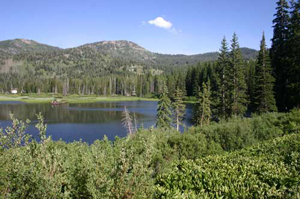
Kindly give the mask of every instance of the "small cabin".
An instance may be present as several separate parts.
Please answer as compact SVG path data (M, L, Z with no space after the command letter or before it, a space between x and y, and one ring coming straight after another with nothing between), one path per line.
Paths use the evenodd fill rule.
M11 89L11 94L17 94L18 92L18 90L16 89Z
M136 96L136 91L135 90L133 91L132 92L131 96Z

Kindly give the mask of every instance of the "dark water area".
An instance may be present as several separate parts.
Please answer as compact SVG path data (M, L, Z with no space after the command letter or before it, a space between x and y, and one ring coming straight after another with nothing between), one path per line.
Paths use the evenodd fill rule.
M156 119L157 102L149 101L133 101L129 102L103 102L79 104L69 104L57 106L53 106L50 104L30 104L19 102L0 102L0 127L4 128L11 125L9 113L13 113L16 118L24 121L30 118L31 122L27 132L37 139L38 133L34 126L37 121L36 116L40 111L45 118L45 122L48 126L47 131L47 136L51 135L53 140L62 140L68 142L77 141L81 140L90 144L106 135L109 140L114 140L115 136L122 137L127 135L126 130L122 124L122 113L125 105L131 113L135 113L137 119L138 125L147 128L155 125ZM186 113L186 118L183 122L187 127L191 125L192 104L187 104Z

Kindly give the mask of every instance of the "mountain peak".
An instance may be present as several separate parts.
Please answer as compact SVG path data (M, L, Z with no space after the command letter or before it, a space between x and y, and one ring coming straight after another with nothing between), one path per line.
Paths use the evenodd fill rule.
M79 47L87 47L94 48L101 51L102 50L108 50L112 51L125 50L130 48L136 50L143 51L147 51L146 49L133 42L126 40L113 40L109 41L104 41L96 42L88 44L86 44Z
M57 47L55 47L44 44L39 43L35 41L21 38L19 38L17 39L1 41L0 42L0 51L10 54L16 54L32 52L48 52L58 50L60 49Z
M91 49L97 52L105 54L109 54L111 56L115 58L123 59L127 59L133 61L139 62L143 62L143 60L147 60L152 59L153 55L154 54L144 48L133 42L125 40L115 40L111 41L103 41L92 43L87 44L77 47L82 50L87 49Z
M26 39L20 38L22 39L16 39L12 41L20 41L24 43L29 44L29 45L33 43L35 41ZM36 41L35 43L37 43Z

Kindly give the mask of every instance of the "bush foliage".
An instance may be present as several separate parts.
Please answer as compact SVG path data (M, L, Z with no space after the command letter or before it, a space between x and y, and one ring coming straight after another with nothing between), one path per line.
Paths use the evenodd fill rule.
M40 131L40 140L36 141L23 133L26 129L27 124L13 118L13 126L0 131L0 192L1 198L149 198L223 198L282 198L299 197L300 145L300 111L296 110L286 114L270 113L246 119L233 119L226 122L216 123L202 128L194 127L183 133L179 133L174 129L159 129L139 130L137 133L124 138L117 138L112 142L105 137L101 140L97 140L91 145L80 142L66 143L62 141L54 141L45 135L46 126L43 122L43 118L39 115L39 122L36 126Z
M300 194L300 134L292 134L263 143L240 151L225 155L211 156L194 161L190 160L184 160L177 164L169 173L161 175L156 181L156 198L299 198Z

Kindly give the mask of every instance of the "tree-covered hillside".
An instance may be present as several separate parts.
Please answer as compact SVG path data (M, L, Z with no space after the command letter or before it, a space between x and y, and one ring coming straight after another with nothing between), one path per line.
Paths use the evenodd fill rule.
M170 55L155 53L149 51L132 42L123 40L117 41L106 41L87 44L75 48L65 49L61 49L36 42L31 40L21 39L17 39L13 40L0 41L0 72L6 72L11 69L15 72L22 72L29 63L33 68L38 67L46 61L50 63L45 63L55 71L57 71L55 67L61 65L61 63L70 68L75 69L82 66L82 64L86 64L98 70L105 70L110 72L117 73L116 70L127 71L137 70L148 71L154 68L159 68L163 70L169 70L171 68L190 65L194 65L200 62L209 61L213 61L217 59L218 54L217 52L194 55ZM245 59L256 59L257 51L250 49L245 48L241 49L245 54ZM69 56L71 56L72 62L70 62ZM133 67L128 69L123 67ZM16 64L15 60L19 61Z
M44 44L42 44L32 40L22 39L13 39L15 40L10 40L0 41L0 54L3 53L11 54L13 55L23 53L42 53L55 51L60 50L60 48L51 46Z

